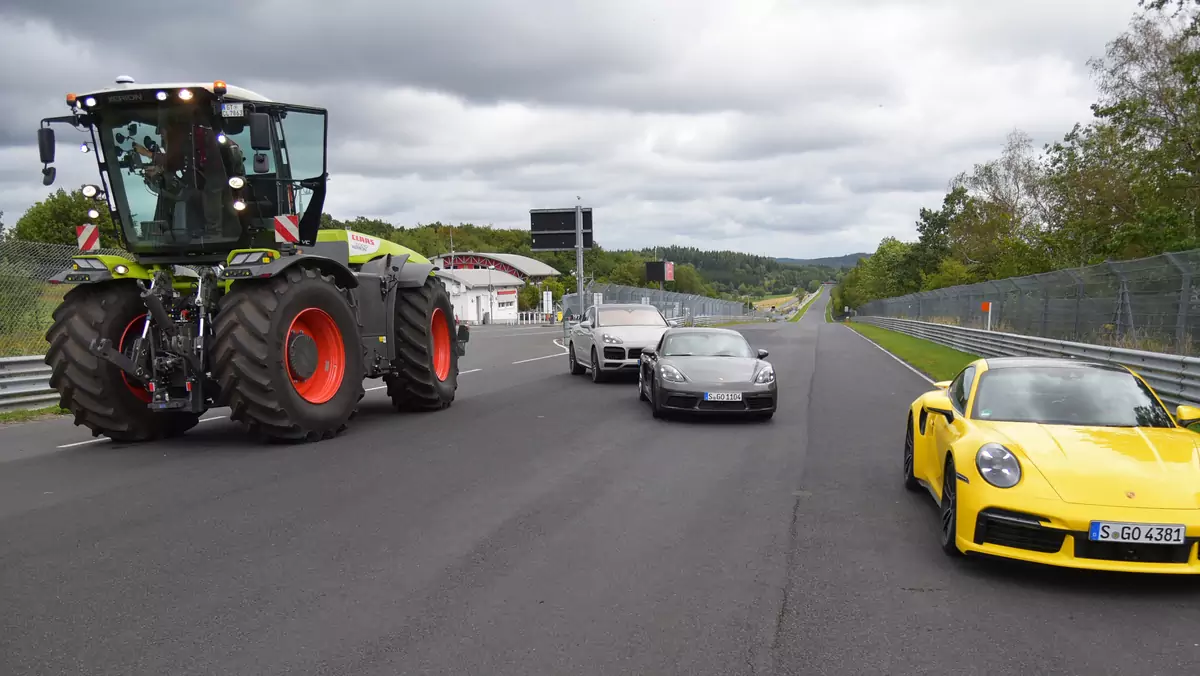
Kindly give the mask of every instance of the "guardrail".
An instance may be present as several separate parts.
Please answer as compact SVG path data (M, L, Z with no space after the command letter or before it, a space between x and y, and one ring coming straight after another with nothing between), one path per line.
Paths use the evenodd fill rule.
M4 358L0 358L0 412L45 408L57 403L59 399L58 394L48 385L52 369L44 363L44 355Z
M857 316L850 321L875 325L984 357L1023 356L1072 358L1129 367L1143 377L1158 393L1163 400L1172 405L1200 403L1200 358L1057 340L1047 338L969 328L912 320L871 316Z

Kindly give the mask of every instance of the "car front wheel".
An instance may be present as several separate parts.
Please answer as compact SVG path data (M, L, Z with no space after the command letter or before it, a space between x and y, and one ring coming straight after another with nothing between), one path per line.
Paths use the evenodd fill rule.
M946 554L953 557L960 556L962 552L957 547L957 520L958 516L957 505L957 474L953 458L947 457L943 480L943 486L940 509L941 523L941 547Z

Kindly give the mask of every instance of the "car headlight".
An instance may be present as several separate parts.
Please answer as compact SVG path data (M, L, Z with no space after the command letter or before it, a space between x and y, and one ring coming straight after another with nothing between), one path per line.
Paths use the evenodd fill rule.
M607 334L602 334L602 341L606 344L622 344L623 340L618 337Z
M768 384L775 381L775 373L772 366L767 366L760 370L753 381L757 384Z
M986 443L976 453L976 465L982 477L990 484L999 488L1009 488L1014 486L1021 480L1021 466L1015 455L1008 449L1002 445L995 443Z
M660 366L660 375L665 380L673 382L685 382L685 378L679 370L670 365L665 364Z

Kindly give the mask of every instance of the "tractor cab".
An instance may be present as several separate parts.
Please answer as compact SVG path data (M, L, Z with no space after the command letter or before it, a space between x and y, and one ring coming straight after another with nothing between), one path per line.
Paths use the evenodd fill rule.
M105 204L118 225L123 247L144 263L187 263L222 262L231 250L255 246L287 249L296 244L310 245L315 241L325 196L327 114L324 109L277 103L253 92L221 82L139 85L124 76L111 88L65 97L72 114L43 120L38 136L45 186L55 180L55 134L51 124L64 123L89 132L92 140L80 145L82 151L96 154L102 184L84 186L83 194Z

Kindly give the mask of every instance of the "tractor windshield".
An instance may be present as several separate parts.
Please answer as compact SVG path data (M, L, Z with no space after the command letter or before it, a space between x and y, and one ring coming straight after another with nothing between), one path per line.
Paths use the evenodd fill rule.
M233 205L234 198L229 183L230 176L244 176L244 163L238 146L213 130L210 110L204 106L172 105L146 105L105 110L96 128L108 164L112 194L130 250L142 254L203 251L227 248L242 237L242 227Z

